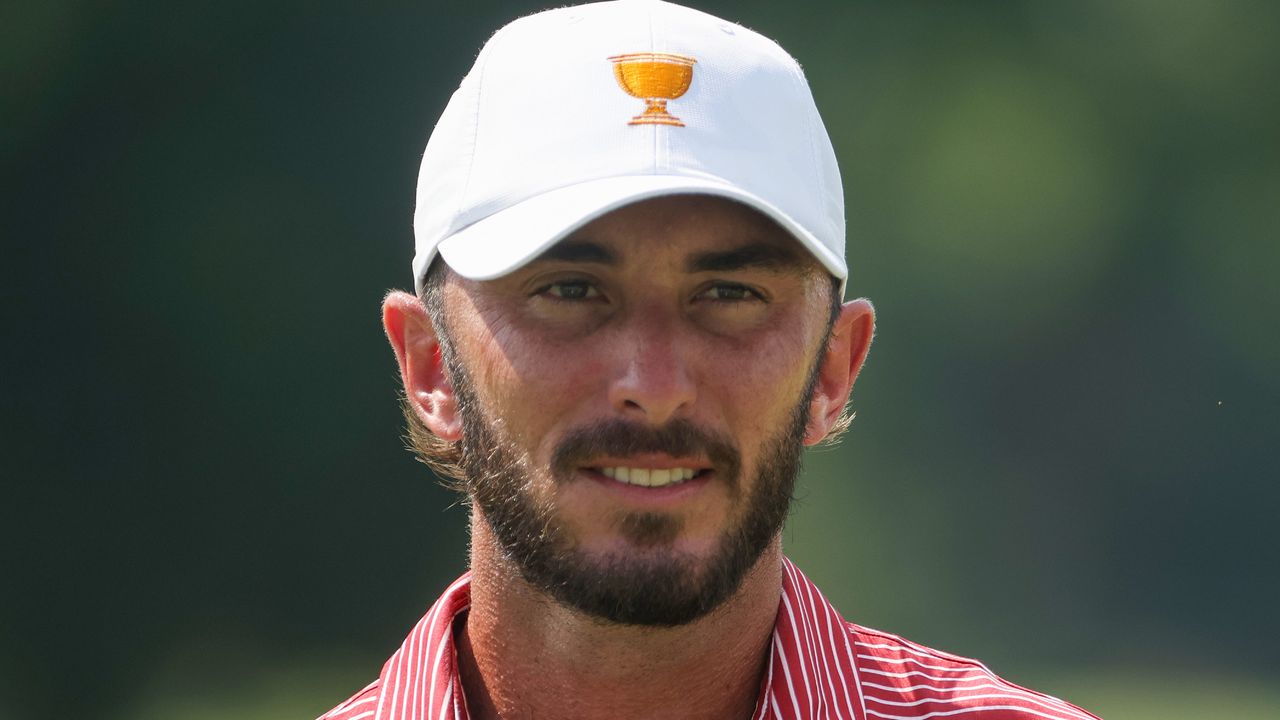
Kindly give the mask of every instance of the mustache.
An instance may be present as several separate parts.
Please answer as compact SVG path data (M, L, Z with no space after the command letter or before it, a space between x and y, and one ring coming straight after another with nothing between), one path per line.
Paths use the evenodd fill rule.
M741 466L741 455L733 443L723 435L700 428L688 420L676 419L660 427L654 427L616 419L570 432L557 446L552 458L552 467L556 478L567 478L573 470L593 458L601 456L623 457L648 453L662 453L677 457L706 456L712 463L718 477L736 486Z

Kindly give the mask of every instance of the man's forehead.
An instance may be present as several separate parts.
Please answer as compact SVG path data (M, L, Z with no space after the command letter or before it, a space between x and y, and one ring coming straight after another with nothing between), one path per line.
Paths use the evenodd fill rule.
M801 272L811 267L816 269L816 261L809 260L801 250L785 243L769 242L753 242L747 239L742 244L725 249L686 248L681 264L686 273L723 272L750 269L763 269L777 271ZM531 264L552 262L593 264L616 267L632 262L644 262L649 256L642 247L623 248L587 239L566 239L541 254Z
M619 208L581 227L537 256L532 262L586 263L613 266L649 260L660 254L672 257L688 272L711 272L755 268L783 271L799 271L818 267L818 261L789 233L767 216L742 204L721 198L691 195L655 198Z

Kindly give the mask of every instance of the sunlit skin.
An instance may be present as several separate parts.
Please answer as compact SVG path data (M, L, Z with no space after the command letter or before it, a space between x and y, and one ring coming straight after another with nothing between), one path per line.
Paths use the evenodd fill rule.
M451 274L444 287L449 331L486 415L529 467L534 499L552 508L579 549L591 555L677 551L708 559L722 533L738 520L763 447L788 424L816 358L820 365L804 438L805 445L821 441L840 415L871 342L874 312L865 299L845 303L828 337L830 276L796 240L758 213L730 201L696 195L655 199L624 207L590 223L529 264L495 281L470 281ZM522 581L472 507L472 606L459 638L459 659L470 708L474 717L746 718L754 707L780 593L780 545L776 537L731 599L711 614L676 629L612 625L560 605ZM740 488L732 492L705 456L594 457L575 467L567 481L556 482L551 473L552 453L567 433L614 417L658 427L678 417L732 441L741 454ZM450 441L461 436L462 424L430 321L417 297L392 292L384 303L384 320L412 408L434 433ZM644 510L680 519L679 532L657 548L638 547L621 529L621 518ZM600 472L614 466L655 469L694 468L698 476L663 489L617 483Z

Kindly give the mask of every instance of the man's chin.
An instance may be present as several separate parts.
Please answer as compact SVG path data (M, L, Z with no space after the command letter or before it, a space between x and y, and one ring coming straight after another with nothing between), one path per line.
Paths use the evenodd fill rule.
M683 625L701 618L720 604L736 590L737 582L730 587L715 569L715 561L675 551L672 547L651 547L623 552L611 552L593 556L575 552L572 557L563 557L550 584L542 577L542 588L559 602L580 612L611 623L657 627Z

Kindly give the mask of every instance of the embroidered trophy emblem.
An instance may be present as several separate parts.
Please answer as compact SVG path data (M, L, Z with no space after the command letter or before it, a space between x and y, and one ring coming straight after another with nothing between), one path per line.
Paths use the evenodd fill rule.
M684 127L684 122L667 112L667 102L681 97L688 89L692 81L695 59L687 56L665 53L631 53L608 57L613 63L614 73L620 87L630 95L646 102L645 111L631 119L629 125L655 124Z

